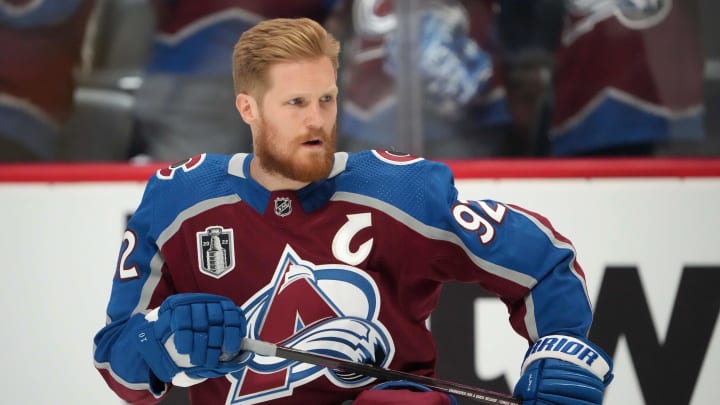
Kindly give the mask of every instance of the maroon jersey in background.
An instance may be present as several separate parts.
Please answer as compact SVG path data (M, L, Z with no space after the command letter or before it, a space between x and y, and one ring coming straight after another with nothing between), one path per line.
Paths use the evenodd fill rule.
M698 139L703 137L703 101L702 92L704 57L701 45L696 2L672 0L662 0L649 2L568 0L567 18L557 56L555 82L555 105L551 133L552 148L555 155L577 155L598 153L605 149L634 145L653 144L680 139Z
M153 0L156 16L156 32L155 41L147 71L158 73L166 72L195 75L220 74L230 75L231 69L230 54L240 34L260 21L271 18L290 18L307 17L322 23L329 13L331 4L335 1L315 0L305 0L301 2L288 0L266 1L244 0Z
M75 70L79 67L86 24L94 4L94 0L69 0L65 1L47 0L33 1L14 0L0 6L0 140L6 139L21 145L38 158L49 159L54 157L56 137L60 126L69 119L74 106Z
M420 1L412 4L419 11L418 66L422 103L422 135L427 149L424 155L431 157L477 157L497 154L503 133L510 121L501 74L498 47L493 31L495 21L494 0L454 0L442 2ZM408 103L398 99L397 78L406 72L398 72L397 47L393 45L397 31L397 21L394 2L390 0L355 0L346 2L334 12L352 16L346 19L351 25L341 37L345 38L342 69L344 94L339 120L339 133L351 149L372 147L389 148L396 147L398 132L398 103Z

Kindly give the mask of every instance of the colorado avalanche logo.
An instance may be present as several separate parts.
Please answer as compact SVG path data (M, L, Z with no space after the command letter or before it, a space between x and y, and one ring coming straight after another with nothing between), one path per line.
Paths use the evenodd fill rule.
M242 306L248 318L248 328L250 337L298 349L384 367L390 363L395 353L394 345L386 328L378 321L379 305L379 293L373 280L365 273L353 267L338 264L317 266L300 258L290 246L286 246L272 281ZM227 404L252 404L292 395L293 389L323 376L336 386L350 388L363 386L373 381L370 377L344 373L320 367L279 358L253 355L249 360L246 368L228 377L232 383Z
M635 29L646 29L659 23L665 19L669 13L672 7L672 0L622 0L618 2L614 15L626 26Z
M592 30L596 24L609 18L615 18L624 26L630 29L642 30L647 29L664 21L672 9L672 0L571 0L568 4L569 13L574 21L571 27L563 35L563 42L568 45L584 34Z
M423 158L412 155L406 153L389 151L385 150L373 150L372 153L379 159L387 163L395 165L407 165L415 163L424 160Z

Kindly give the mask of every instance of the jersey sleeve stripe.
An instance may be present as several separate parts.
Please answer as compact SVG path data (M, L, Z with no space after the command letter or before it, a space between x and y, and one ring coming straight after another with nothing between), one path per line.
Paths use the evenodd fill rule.
M459 246L477 266L486 272L517 284L526 288L530 288L537 283L536 279L524 273L507 268L480 258L468 249L458 236L451 232L425 224L398 208L390 204L374 198L364 195L347 192L336 192L331 199L337 201L344 201L362 205L379 210L409 227L419 234L427 238L437 240L442 240Z

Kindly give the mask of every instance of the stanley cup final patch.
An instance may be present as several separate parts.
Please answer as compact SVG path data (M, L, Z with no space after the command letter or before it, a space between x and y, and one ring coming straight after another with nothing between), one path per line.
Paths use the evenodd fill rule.
M219 278L230 272L235 267L233 230L224 228L220 226L210 226L205 229L205 231L197 232L198 258L198 262L200 271L215 278Z

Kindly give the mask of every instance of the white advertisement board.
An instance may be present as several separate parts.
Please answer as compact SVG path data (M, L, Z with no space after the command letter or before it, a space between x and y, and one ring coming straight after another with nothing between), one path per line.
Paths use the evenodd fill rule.
M462 196L469 199L490 198L524 206L549 218L557 230L573 241L588 282L589 292L595 306L595 321L590 336L607 350L614 345L615 380L608 389L605 404L701 404L714 402L720 393L720 334L717 322L720 299L717 289L720 275L720 178L605 178L601 179L566 179L462 180L457 183ZM519 377L519 364L527 344L504 325L507 315L505 307L492 297L474 299L474 343L473 368L479 380L491 380L502 375L513 382Z
M614 356L616 378L607 393L605 404L714 403L720 394L720 335L717 324L720 295L716 292L720 281L720 177L679 177L611 178L560 178L458 179L457 186L463 199L494 199L519 205L542 214L575 245L595 304L596 320L590 335ZM32 182L0 182L0 248L5 277L0 298L4 322L0 332L0 348L5 365L0 384L6 404L120 404L92 366L92 337L105 322L104 315L125 221L139 202L144 184L138 181ZM497 301L468 289L454 297L468 296L463 306L444 302L431 323L441 351L440 377L478 384L495 380L496 387L507 387L516 380L526 344L510 330L504 307ZM465 338L471 347L458 347L457 340ZM654 398L674 398L681 402L658 401Z

